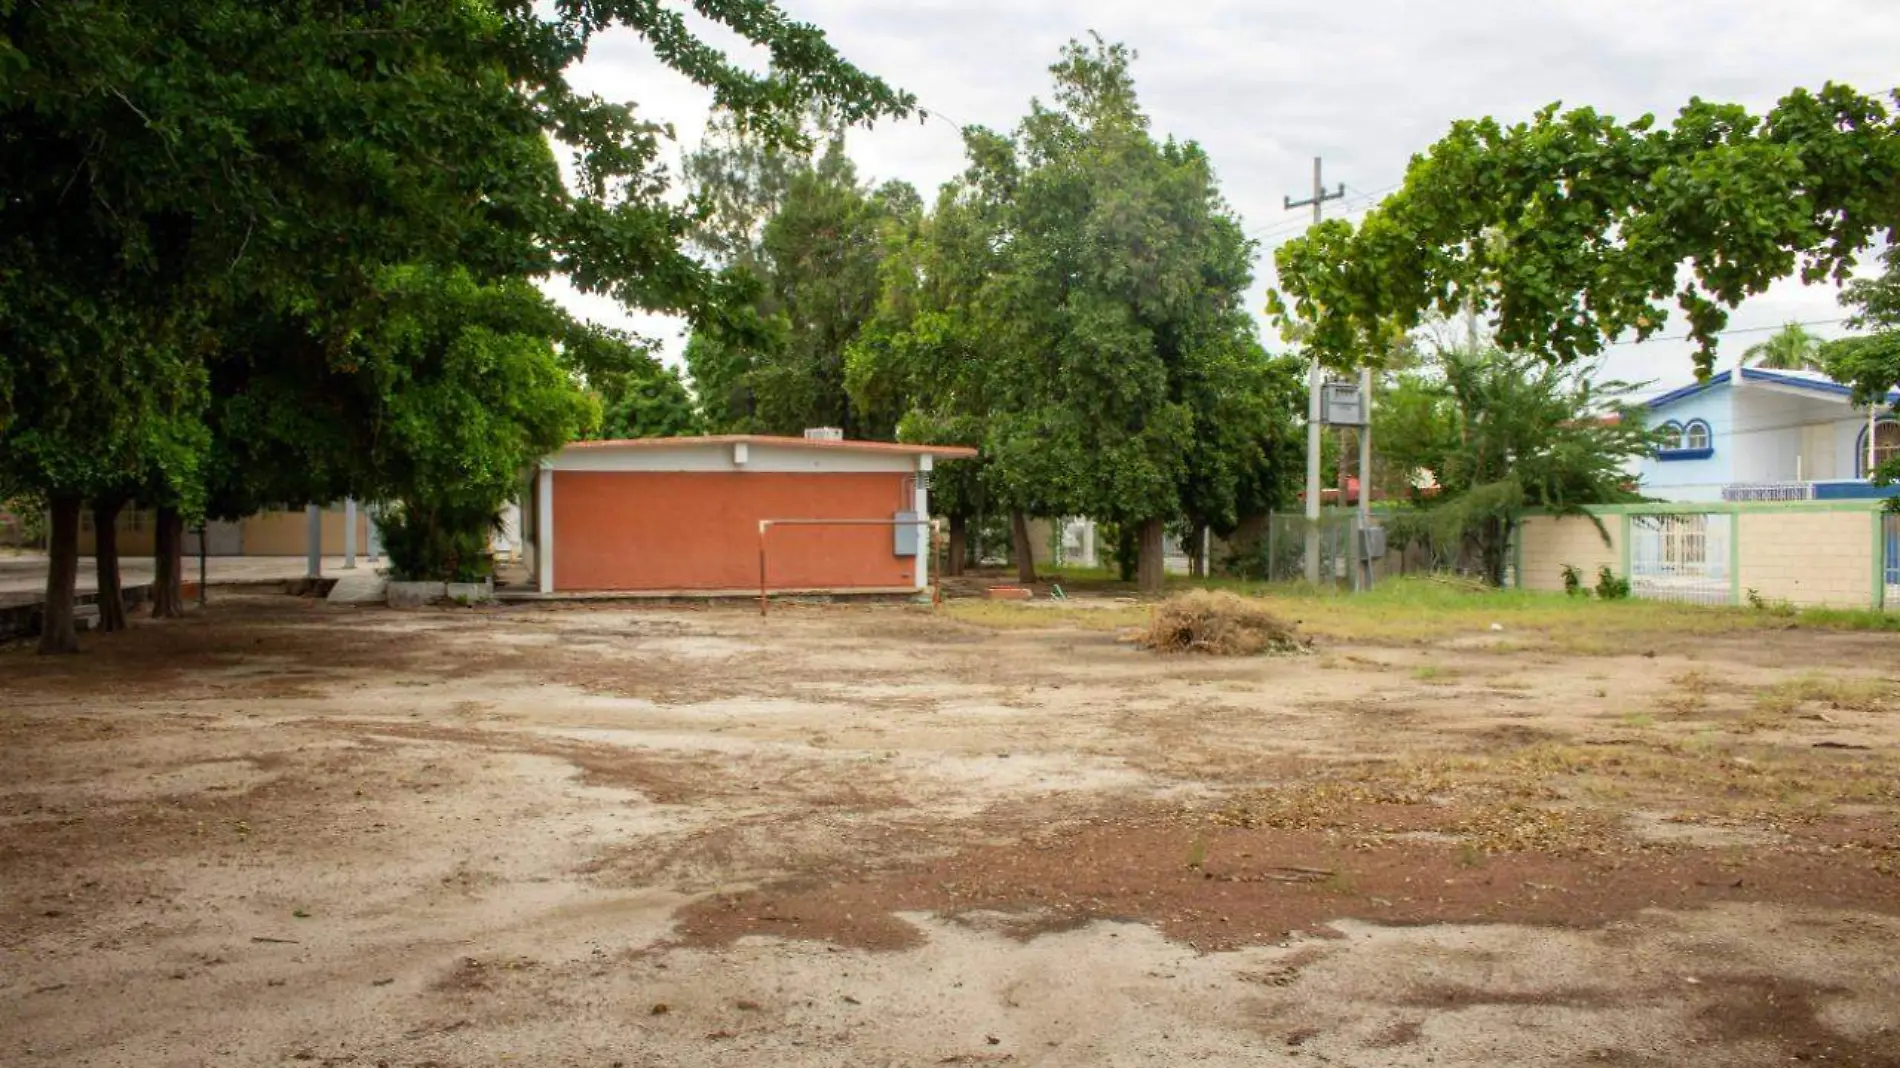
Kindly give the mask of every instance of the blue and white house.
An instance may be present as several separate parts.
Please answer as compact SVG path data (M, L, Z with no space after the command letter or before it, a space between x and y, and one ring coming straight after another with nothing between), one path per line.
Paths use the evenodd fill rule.
M1670 432L1672 444L1640 463L1641 492L1668 501L1737 501L1877 499L1894 495L1894 487L1873 487L1866 478L1871 466L1900 454L1900 419L1892 410L1900 391L1889 395L1887 404L1874 410L1853 405L1849 388L1817 372L1740 367L1714 374L1706 381L1671 390L1647 401L1650 422Z

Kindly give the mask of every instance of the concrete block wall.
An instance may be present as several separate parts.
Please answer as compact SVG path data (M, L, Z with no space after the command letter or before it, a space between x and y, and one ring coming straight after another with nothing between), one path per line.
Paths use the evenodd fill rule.
M1786 601L1795 605L1867 608L1879 605L1873 574L1876 514L1866 511L1805 511L1743 512L1735 516L1738 526L1739 584L1744 593L1751 588L1768 601Z
M1524 520L1518 528L1521 550L1520 581L1523 589L1557 591L1563 590L1562 574L1564 565L1574 566L1583 573L1585 586L1595 585L1599 568L1607 566L1620 575L1623 571L1622 546L1623 521L1621 516L1602 516L1603 531L1587 517L1532 517Z

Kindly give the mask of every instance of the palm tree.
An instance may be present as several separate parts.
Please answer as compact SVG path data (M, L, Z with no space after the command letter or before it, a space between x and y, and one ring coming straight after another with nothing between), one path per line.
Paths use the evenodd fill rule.
M1790 322L1766 340L1745 349L1740 363L1772 370L1823 370L1819 358L1822 340L1797 322Z

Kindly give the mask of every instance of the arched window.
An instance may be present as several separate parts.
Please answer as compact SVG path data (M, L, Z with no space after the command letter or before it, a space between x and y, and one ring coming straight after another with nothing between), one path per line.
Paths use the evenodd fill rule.
M1659 448L1664 451L1672 450L1682 447L1683 433L1683 427L1679 422L1672 420L1664 423L1659 429L1663 435L1662 442Z
M1889 460L1900 458L1900 421L1889 417L1880 419L1873 428L1872 464L1875 468ZM1856 465L1860 477L1870 477L1868 437L1868 429L1863 427L1858 435Z
M1684 428L1682 436L1682 449L1706 449L1712 447L1712 435L1708 422L1697 419L1689 422Z

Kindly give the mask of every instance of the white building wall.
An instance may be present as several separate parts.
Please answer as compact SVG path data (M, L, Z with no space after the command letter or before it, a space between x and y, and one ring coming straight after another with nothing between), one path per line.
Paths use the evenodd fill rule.
M567 447L549 459L555 471L646 471L881 472L907 473L915 471L918 453L866 449L782 446L755 443L708 442L662 447L646 445L624 446L579 444Z

